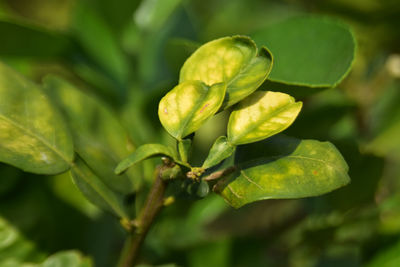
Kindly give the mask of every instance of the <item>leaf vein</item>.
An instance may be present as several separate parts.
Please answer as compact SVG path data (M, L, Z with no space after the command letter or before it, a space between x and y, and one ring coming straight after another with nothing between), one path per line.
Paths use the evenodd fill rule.
M252 184L253 184L259 188L259 189L264 190L264 188L254 181L249 177L247 176L243 170L240 171L240 172L244 178Z

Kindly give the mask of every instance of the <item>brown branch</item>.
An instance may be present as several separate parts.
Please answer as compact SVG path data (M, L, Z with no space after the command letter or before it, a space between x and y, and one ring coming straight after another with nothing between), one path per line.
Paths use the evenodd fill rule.
M157 215L161 210L163 206L164 200L164 195L166 187L166 182L162 178L162 172L165 168L165 166L158 166L155 173L155 180L146 200L145 204L136 223L137 223L137 229L130 237L127 241L127 246L122 253L119 265L121 267L133 267L137 259L139 252L141 246L154 220Z

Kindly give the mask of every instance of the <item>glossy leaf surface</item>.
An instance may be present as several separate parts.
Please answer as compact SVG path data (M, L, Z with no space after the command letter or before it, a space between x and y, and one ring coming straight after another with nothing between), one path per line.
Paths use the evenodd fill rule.
M94 172L98 176L113 190L122 193L131 193L139 187L141 182L137 174L139 170L131 170L122 176L115 175L113 171L118 163L134 151L134 147L125 130L107 106L99 100L84 93L65 81L59 78L50 76L45 78L45 89L54 101L62 110L73 135L75 145L75 149L79 155Z
M243 36L234 36L232 37L225 37L206 43L198 49L187 59L182 68L180 74L180 82L192 80L199 80L210 86L214 84L223 82L227 84L226 95L222 109L224 109L238 102L255 91L264 81L267 77L272 67L272 56L266 48L262 48L258 53L255 43L250 38Z
M0 62L0 161L7 163L22 169L25 171L42 174L54 174L66 171L69 167L73 159L73 148L72 139L62 117L50 102L46 96L37 86Z
M294 98L284 93L265 91L258 91L240 103L239 105L231 114L228 125L228 140L235 145L244 144L259 141L281 132L291 125L301 110L302 102L295 102Z
M272 81L288 84L300 85L311 87L333 87L339 83L348 73L354 58L355 48L355 40L349 28L345 25L337 21L325 17L305 16L301 16L288 19L267 28L257 33L252 36L258 45L267 45L273 54L275 61L274 67L269 75L268 79Z
M200 81L188 81L181 83L174 88L161 99L158 111L159 119L166 130L175 138L179 140L197 130L212 116L217 112L221 105L225 96L226 86L224 83L215 84L211 86L208 86Z
M204 162L202 167L206 169L214 166L221 162L223 160L227 158L232 155L232 154L235 150L236 146L235 146L230 143L229 142L225 136L221 136L216 140L211 148L207 157L205 161Z
M265 199L282 199L307 197L320 195L332 191L349 183L350 179L347 173L349 168L340 153L331 143L312 140L299 140L291 138L272 138L272 139L244 146L238 148L235 155L235 162L239 169L237 172L218 184L214 189L217 192L233 207L238 208L248 203Z
M134 152L121 162L118 165L115 170L115 174L120 174L135 164L140 162L146 159L157 156L166 156L171 158L177 160L177 157L172 149L166 146L159 144L146 144L141 146Z

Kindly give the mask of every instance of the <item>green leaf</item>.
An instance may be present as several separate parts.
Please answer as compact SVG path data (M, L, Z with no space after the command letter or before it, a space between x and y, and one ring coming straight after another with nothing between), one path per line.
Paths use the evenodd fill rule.
M354 60L355 48L355 39L350 29L346 25L328 17L302 16L288 19L267 28L253 35L252 36L258 45L267 45L274 56L274 67L269 75L268 79L272 81L286 84L313 87L335 87L348 73Z
M386 88L384 90L384 94L381 94L374 105L370 108L369 122L370 128L369 139L363 148L365 150L381 156L385 156L389 155L392 159L400 160L400 142L398 137L400 130L400 108L398 104L400 100L400 82L396 81Z
M258 91L253 94L240 103L231 114L228 125L228 141L236 145L249 143L259 141L281 132L291 125L301 110L302 102L295 102L294 98L284 93L265 91Z
M44 255L38 250L33 242L27 239L21 234L19 230L12 225L6 220L2 217L0 217L0 266L21 266L19 265L6 265L7 259L11 260L12 258L16 262L24 261L33 258L40 258Z
M135 12L134 17L136 23L143 31L150 32L159 32L161 27L165 26L168 19L171 15L177 8L181 4L182 0L142 0L139 6Z
M245 36L234 36L232 37L225 37L206 43L198 49L187 59L182 68L180 74L180 82L192 80L200 80L210 86L214 84L223 82L227 84L226 95L224 102L221 109L224 109L240 101L255 91L265 80L271 70L273 61L271 53L264 47L258 53L255 43L249 38Z
M385 248L379 250L365 266L370 267L396 267L400 261L400 239L396 242L388 246L385 246Z
M232 155L236 148L236 146L230 143L225 136L220 136L214 143L210 150L208 155L202 166L205 170L216 165L225 159Z
M180 38L171 38L166 45L165 52L165 56L167 63L174 75L179 75L180 70L182 66L189 56L194 53L196 49L200 48L200 44L191 40Z
M95 174L90 168L81 158L77 157L74 165L71 169L71 175L73 180L75 184L86 198L95 205L99 207L104 210L111 212L116 215L120 218L129 218L129 217L123 204L123 195L110 189L103 181L104 177L102 179Z
M73 148L72 139L62 117L59 113L52 105L44 93L34 84L0 62L0 161L10 164L26 171L41 174L55 174L68 170L73 159Z
M141 184L139 169L133 169L122 176L118 176L114 174L114 168L124 158L134 151L134 147L126 132L114 115L105 104L93 97L87 95L62 79L55 77L49 76L44 79L45 89L54 101L60 107L64 114L72 133L76 151L79 155L93 171L112 190L125 194L130 193L138 189Z
M219 194L233 207L238 208L248 203L265 199L277 199L300 198L320 195L332 191L349 183L350 179L347 173L348 167L345 161L338 150L330 142L321 142L313 140L300 140L292 138L273 138L268 140L244 146L238 147L235 156L235 162L239 169L236 173L219 182L214 189Z
M178 150L180 158L183 162L188 162L188 159L190 155L192 143L192 140L190 139L184 139L180 141L178 141Z
M139 0L124 0L116 1L100 0L90 2L92 8L97 7L104 20L112 29L112 31L117 32L118 35L125 30L126 25L132 20L132 15L135 11L141 1Z
M175 87L161 99L158 111L159 119L166 130L175 138L179 140L197 130L210 118L217 112L221 105L225 96L226 86L224 83L215 84L211 86L206 85L200 81L187 81L181 83Z
M64 55L71 48L71 43L67 37L59 33L51 32L44 29L38 28L31 25L26 25L19 23L8 21L0 21L0 34L4 37L0 47L0 55L8 57L13 56L22 57L26 57L49 58Z
M171 158L176 161L179 161L176 156L174 151L170 148L161 144L146 144L141 146L134 152L121 162L118 165L115 170L115 174L120 174L135 164L152 157L161 156L166 156Z
M97 11L88 4L87 1L79 1L76 6L72 22L72 32L86 52L102 69L121 85L125 84L128 78L129 65L114 34L111 29Z
M52 255L43 262L40 266L41 267L89 267L93 266L92 261L88 258L82 256L80 252L71 250L72 251L64 251L56 253Z

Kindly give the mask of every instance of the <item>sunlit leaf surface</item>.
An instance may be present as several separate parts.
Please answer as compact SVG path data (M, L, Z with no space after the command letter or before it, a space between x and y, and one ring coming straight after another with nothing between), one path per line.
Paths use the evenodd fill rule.
M273 139L238 147L235 156L235 162L239 168L237 172L226 179L219 182L214 189L217 192L233 207L238 208L248 203L264 199L275 199L300 198L320 195L326 193L350 183L350 179L347 173L349 168L340 153L331 143L312 140L301 140L289 138L271 138Z
M73 148L72 139L62 117L50 102L46 96L37 86L0 62L0 161L10 164L29 172L44 174L54 174L66 171L69 167L73 159Z
M228 140L235 145L244 144L259 141L281 132L291 125L301 110L302 102L295 102L294 98L284 93L265 91L258 91L243 101L235 108L230 117L228 125Z
M266 48L261 48L259 53L255 44L250 38L243 36L236 36L232 37L225 37L206 43L198 49L187 59L182 68L180 74L180 82L195 80L199 80L210 86L214 84L223 82L227 84L226 95L222 109L224 109L238 102L256 90L268 76L272 66L272 56Z
M207 120L217 112L223 101L225 94L226 86L224 83L220 83L209 86L200 81L187 81L179 84L163 97L160 102L158 111L159 119L166 130L174 137L179 140L200 128L205 122Z

